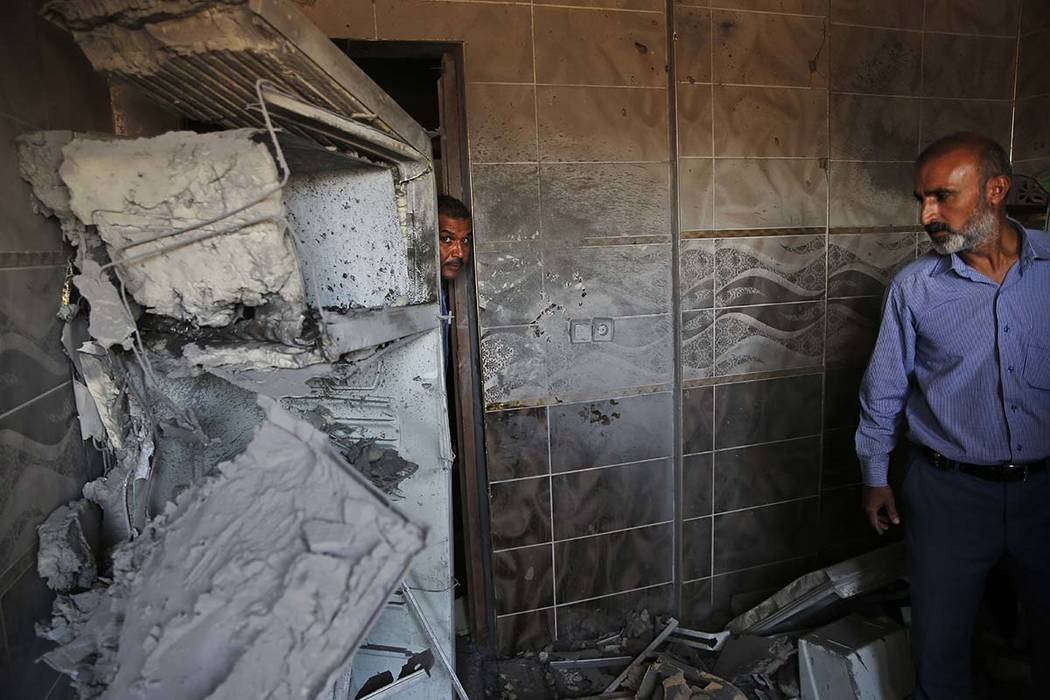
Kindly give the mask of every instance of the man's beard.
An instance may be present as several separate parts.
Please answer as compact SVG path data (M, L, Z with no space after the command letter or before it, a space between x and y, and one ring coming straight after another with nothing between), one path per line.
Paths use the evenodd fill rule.
M933 249L940 255L948 255L974 249L994 236L997 229L997 219L995 211L982 201L963 225L957 230L942 222L935 222L926 226L925 230L930 236ZM931 235L941 231L947 231L949 235L940 239L936 239Z

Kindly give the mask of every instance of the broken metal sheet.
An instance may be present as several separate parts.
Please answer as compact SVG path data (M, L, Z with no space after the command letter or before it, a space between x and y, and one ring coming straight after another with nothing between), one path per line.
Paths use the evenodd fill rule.
M37 561L37 572L54 591L67 592L77 588L89 588L95 583L97 574L96 555L98 544L99 513L94 505L84 500L78 500L57 508L37 529L39 540L39 551Z
M807 627L808 623L826 613L842 600L864 593L874 591L906 576L904 543L896 543L822 569L805 574L756 606L729 622L726 629L736 633L769 634Z
M225 326L237 319L240 306L256 307L256 318L264 318L285 329L289 337L297 336L305 308L298 264L292 242L285 236L279 173L266 145L258 141L254 129L212 133L172 132L151 138L110 140L76 137L61 149L64 157L59 172L70 193L70 209L83 224L96 226L112 261L122 261L121 273L131 296L149 311L206 326ZM199 225L252 202L269 192L268 196L243 211L178 236L149 242L155 237Z
M244 452L220 466L219 473L184 492L133 541L115 550L113 582L107 589L58 599L51 627L41 631L61 645L43 658L53 668L74 678L80 698L172 700L266 698L274 700L317 697L345 667L424 541L424 531L386 503L382 496L339 457L324 434L288 414L274 401L260 396L259 405L267 417Z
M901 700L912 697L914 690L914 674L907 636L903 628L888 618L865 619L855 615L850 615L805 636L799 640L799 662L802 700Z
M260 118L244 108L257 100L254 85L259 78L274 80L281 90L320 108L367 122L371 127L406 142L421 153L430 153L427 133L318 29L294 3L281 0L102 0L87 3L77 0L51 0L43 9L44 16L70 31L95 68L129 82L154 99L200 121L221 123L228 127L261 125ZM290 122L284 126L325 143L323 130L306 128Z
M325 314L323 320L326 339L324 350L326 354L333 358L352 352L403 338L439 327L440 321L440 307L436 304L419 305L363 311L350 311L343 314Z
M100 443L104 442L106 438L106 430L103 424L93 397L85 384L75 379L73 383L74 396L81 432L82 440L92 439Z
M106 352L105 348L94 342L86 342L77 350L76 359L87 388L94 401L97 413L104 428L108 444L114 449L121 449L124 444L124 435L126 428L126 409L123 399L125 392L124 371L115 364L114 358Z

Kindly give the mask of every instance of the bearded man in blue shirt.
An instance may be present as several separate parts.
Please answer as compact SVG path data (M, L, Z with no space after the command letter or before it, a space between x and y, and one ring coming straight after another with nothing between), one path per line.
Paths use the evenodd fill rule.
M1037 685L1045 686L1050 660L1050 443L1050 233L1026 229L1006 215L1005 201L1011 185L1011 167L1003 148L978 134L962 133L943 138L926 148L915 165L915 196L920 205L920 221L933 243L933 251L906 266L892 281L886 295L878 339L860 390L861 418L855 441L864 479L863 506L873 527L880 533L901 522L893 492L887 481L889 455L903 435L911 446L909 464L900 493L911 575L913 652L917 674L917 699L969 699L971 691L970 660L973 627L988 573L1000 560L1007 559L1016 573L1038 661L1032 667ZM1050 688L1040 687L1038 697L1050 699Z

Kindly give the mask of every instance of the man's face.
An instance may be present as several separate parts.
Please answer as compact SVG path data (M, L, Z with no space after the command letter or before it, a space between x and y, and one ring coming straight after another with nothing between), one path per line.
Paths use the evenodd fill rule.
M993 236L997 228L997 215L987 197L986 186L982 181L977 155L970 150L961 148L930 159L919 168L915 177L915 197L920 203L920 222L930 237L934 249L942 256L976 248Z
M439 215L439 237L441 268L442 277L446 280L454 280L470 260L472 224L470 219L451 218L444 215Z

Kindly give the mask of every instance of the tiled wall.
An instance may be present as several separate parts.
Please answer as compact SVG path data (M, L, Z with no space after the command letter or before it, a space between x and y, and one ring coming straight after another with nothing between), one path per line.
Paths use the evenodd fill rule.
M1041 107L1046 104L1046 2L1016 0L684 0L675 5L675 42L668 46L665 4L659 0L551 0L514 3L411 0L329 1L304 6L331 36L463 41L477 257L497 628L504 652L561 637L586 637L617 627L628 609L675 610L693 625L723 617L821 561L847 555L874 543L859 513L859 472L852 450L857 384L874 337L883 286L898 268L925 250L911 194L911 164L923 145L953 130L977 129L1010 143L1017 45L1022 46L1021 95L1017 146L1019 158L1050 158ZM677 144L669 148L669 87L673 91ZM585 339L611 326L611 342L573 342L573 330ZM679 451L674 444L677 402L682 424ZM676 378L675 333L682 335ZM680 284L674 289L676 244ZM673 59L676 80L664 69Z
M40 2L17 0L4 4L0 36L0 304L0 697L32 700L72 696L65 682L43 664L33 662L48 647L35 637L33 624L49 615L51 596L37 575L35 564L36 527L56 506L78 497L82 484L97 474L98 466L83 447L75 417L68 365L59 341L61 322L56 318L68 257L57 226L31 211L29 188L20 178L13 140L18 134L40 128L110 131L108 93L105 82L96 76L68 36L36 16Z
M1034 176L1050 170L1050 68L1050 3L1043 0L1024 0L1024 4L1020 45L1013 157L1015 171Z

